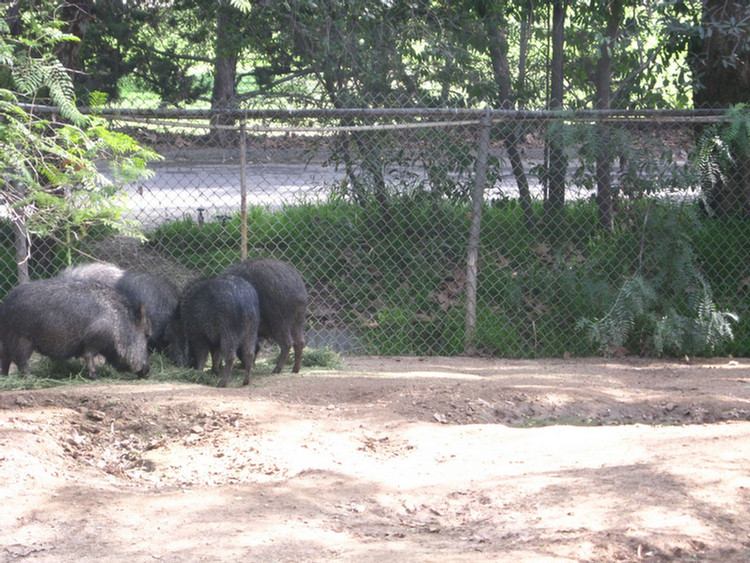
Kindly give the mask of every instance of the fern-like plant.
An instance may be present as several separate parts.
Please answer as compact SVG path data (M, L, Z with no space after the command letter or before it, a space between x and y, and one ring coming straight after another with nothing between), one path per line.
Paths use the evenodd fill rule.
M634 331L638 321L652 316L652 309L657 300L657 295L652 286L641 275L634 275L626 280L620 288L610 309L603 317L594 320L583 318L577 322L577 329L585 331L589 341L597 345L602 353L611 347L621 348L626 346L628 340Z
M12 36L4 18L6 9L0 9L0 172L0 203L4 204L15 226L20 281L28 278L28 246L25 242L34 233L56 238L70 251L73 234L82 234L89 226L103 224L134 235L138 232L124 217L123 195L119 188L122 183L147 173L146 163L159 157L154 151L140 147L129 137L111 131L102 118L81 115L75 104L73 84L67 71L54 56L54 47L61 41L79 40L60 31L61 22L46 21L32 10L23 13L23 36ZM40 114L35 104L54 104L62 119ZM103 158L107 161L116 184L101 173L95 163Z
M750 110L743 104L739 104L726 111L725 120L708 129L698 142L696 164L706 211L710 214L721 217L743 213L750 214L750 204L746 192L746 187L750 182L750 178L746 177L750 155Z
M654 350L659 354L680 355L684 354L693 355L711 354L719 344L733 339L733 332L731 322L738 322L739 318L736 314L718 309L713 299L709 284L702 275L698 275L696 280L700 286L693 289L694 297L691 301L691 315L681 314L672 307L657 320L654 333Z
M610 307L602 316L593 319L583 318L577 322L577 329L585 331L590 342L603 352L613 347L626 348L635 353L653 353L659 355L696 355L711 354L718 345L733 339L732 323L739 320L734 313L720 310L716 304L708 281L701 271L694 255L689 230L700 227L680 210L667 205L651 212L657 217L646 223L642 234L644 255L638 272L627 278L617 290Z

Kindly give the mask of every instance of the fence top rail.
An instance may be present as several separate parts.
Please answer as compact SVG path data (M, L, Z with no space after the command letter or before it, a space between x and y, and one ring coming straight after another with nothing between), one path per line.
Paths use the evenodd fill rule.
M94 114L113 119L124 116L157 119L189 119L204 120L218 117L240 120L322 119L326 118L374 120L379 119L426 119L452 121L480 120L487 115L494 121L532 121L564 119L574 121L598 121L602 120L643 121L678 120L719 121L725 118L726 109L676 110L643 109L639 110L565 110L561 111L539 110L516 110L481 108L346 108L331 109L309 108L269 109L239 109L225 108L203 109L159 108L152 109L134 108L98 108L80 107L80 111L85 114ZM42 114L59 114L59 107L18 102L17 106L27 111Z

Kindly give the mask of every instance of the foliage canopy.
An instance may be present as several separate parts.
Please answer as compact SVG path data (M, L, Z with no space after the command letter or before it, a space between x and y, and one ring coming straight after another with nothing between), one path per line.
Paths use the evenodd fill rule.
M23 12L22 34L12 35L4 18L0 20L0 196L21 237L28 239L32 234L68 239L82 234L93 225L104 225L134 234L136 229L123 218L123 203L117 183L139 177L146 172L145 165L159 156L152 150L140 147L131 137L110 130L104 120L94 115L85 116L76 107L73 82L53 51L62 42L79 41L76 37L61 32L61 21L49 21L33 12ZM58 109L60 118L41 114L34 108L38 104L54 104ZM109 164L109 174L105 175L97 164L103 160Z

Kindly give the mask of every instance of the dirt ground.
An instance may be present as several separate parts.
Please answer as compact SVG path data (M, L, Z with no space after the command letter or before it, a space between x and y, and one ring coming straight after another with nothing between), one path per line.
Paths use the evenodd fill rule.
M672 362L620 359L513 361L496 359L348 357L343 370L256 377L250 387L222 389L194 385L101 382L64 388L0 393L0 561L46 562L319 562L529 562L685 561L750 562L750 359Z

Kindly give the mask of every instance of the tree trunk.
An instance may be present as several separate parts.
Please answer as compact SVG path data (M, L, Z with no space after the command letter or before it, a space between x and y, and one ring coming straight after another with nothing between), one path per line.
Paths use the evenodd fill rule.
M65 31L77 37L81 41L63 41L56 46L55 53L65 68L77 71L82 71L83 67L78 60L78 55L84 40L89 21L92 19L93 15L94 4L93 0L68 0L63 3L58 18L67 23Z
M362 132L355 135L358 151L362 159L362 167L367 173L369 178L372 183L372 192L378 205L379 213L379 217L378 226L382 232L387 233L392 229L391 222L392 218L390 210L390 199L388 193L380 149L381 144L376 134L374 135L369 132Z
M483 17L488 38L488 48L498 95L498 99L501 109L512 109L515 102L515 97L511 87L508 57L508 45L506 35L501 31L499 18L480 13ZM520 149L520 136L516 122L509 122L502 127L503 138L513 173L518 187L520 202L527 228L532 228L534 224L534 219L528 180L526 176Z
M379 212L378 224L383 232L389 232L391 219L390 205L384 173L379 153L380 145L376 135L366 132L348 134L344 133L340 144L341 150L340 156L344 162L347 173L347 177L352 186L352 194L362 207L368 203L368 192L373 195L378 204ZM328 69L324 74L323 85L332 103L337 109L345 107L342 102L340 77L334 77L335 72ZM351 151L349 138L354 146L361 159L361 168L368 174L372 189L368 190L357 173L355 158ZM344 117L341 121L342 126L353 126L355 121L350 117Z
M217 9L216 46L215 69L212 95L211 100L212 108L220 111L236 108L236 87L235 82L238 57L237 52L231 48L233 42L230 38L232 34L235 23L233 19L236 15L230 9L220 5ZM224 127L234 127L235 121L232 117L220 113L212 118L211 122L216 128L212 130L212 139L221 146L230 146L234 137L232 129L224 129Z
M30 246L30 241L28 232L26 226L25 218L22 213L16 214L14 213L12 219L15 253L17 268L17 275L19 284L27 283L30 279L29 272Z
M545 224L549 230L561 225L565 201L565 180L567 168L567 160L565 156L562 135L562 130L558 123L552 125L548 138L549 172L548 197L545 203ZM566 0L555 0L553 4L552 47L552 55L549 109L554 110L561 109L562 105L564 89L563 75L564 67L564 25L566 6Z
M533 12L532 10L527 11L523 11L521 15L520 27L519 63L518 64L518 89L525 98L526 87L526 76L528 53L529 41ZM520 107L523 108L524 106L521 102Z
M14 237L14 244L18 283L25 283L29 281L29 264L31 248L30 236L27 228L25 211L23 207L16 208L14 204L21 201L24 196L24 190L20 188L17 182L3 175L0 179L0 187L2 187L0 194L0 198L6 207L9 213Z
M9 30L11 36L16 37L22 33L22 24L20 14L20 0L14 0L13 4L8 9L4 18Z
M600 110L610 109L611 93L612 55L623 15L623 0L614 0L609 3L605 36L599 47L600 55L597 64L595 79L596 99L596 108ZM605 231L609 232L614 228L612 177L612 154L610 146L610 134L607 126L603 124L599 126L597 146L598 145L596 166L597 200L600 227Z

